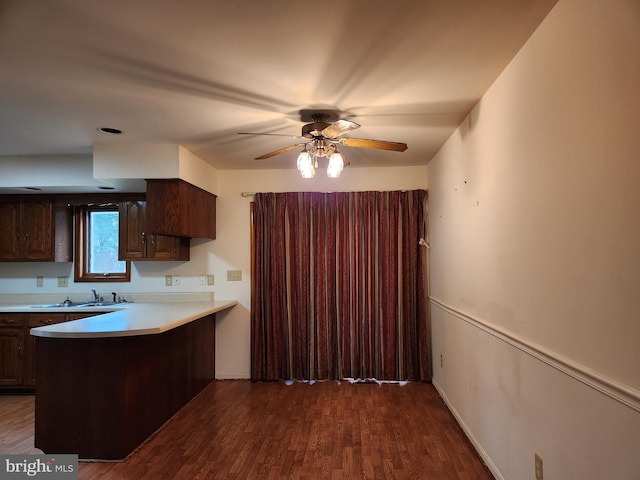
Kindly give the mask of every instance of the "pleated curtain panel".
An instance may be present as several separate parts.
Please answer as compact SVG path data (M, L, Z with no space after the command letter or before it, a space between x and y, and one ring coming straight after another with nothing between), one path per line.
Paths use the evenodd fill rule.
M421 381L430 379L426 263L427 249L419 245L420 238L425 237L426 221L425 206L426 190L408 191L319 193L315 192L259 193L255 195L253 208L251 341L252 345L252 379L256 381L360 378L364 379Z

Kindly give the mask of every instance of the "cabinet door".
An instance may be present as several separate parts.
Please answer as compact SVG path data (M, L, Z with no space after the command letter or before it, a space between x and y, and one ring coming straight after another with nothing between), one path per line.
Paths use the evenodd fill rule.
M54 242L54 247L53 260L56 262L69 262L73 261L73 212L71 206L64 204L57 204L52 206L54 222L53 230Z
M109 312L90 313L84 312L78 312L80 313L68 314L65 317L65 321L72 321L90 317L107 313L111 313Z
M23 363L24 337L24 319L22 315L2 314L0 317L0 386L18 386L22 385L24 372Z
M216 196L187 182L177 179L147 179L147 221L148 231L159 234L182 237L215 239L215 208Z
M142 201L121 202L119 209L120 221L119 230L119 260L179 260L188 261L190 257L190 244L189 239L150 234L146 233L146 202Z
M19 259L21 251L20 233L19 229L20 207L20 203L0 203L0 260L15 260Z
M50 202L26 202L21 205L21 228L24 241L22 255L25 260L52 260L53 256L52 227L52 206Z
M27 327L26 334L24 341L24 353L25 357L24 368L24 384L28 386L35 386L36 357L35 346L35 339L30 333L31 328L56 324L67 320L67 315L60 313L49 313L47 314L32 314L26 315L26 323Z
M23 365L22 367L23 358L24 328L8 328L0 327L0 386L18 386L22 384L23 378Z
M119 208L119 260L133 260L145 258L147 254L145 227L146 206L144 201L130 201L120 203Z
M157 260L169 260L188 261L190 258L190 239L179 237L172 237L160 235L148 235L147 253L149 258Z

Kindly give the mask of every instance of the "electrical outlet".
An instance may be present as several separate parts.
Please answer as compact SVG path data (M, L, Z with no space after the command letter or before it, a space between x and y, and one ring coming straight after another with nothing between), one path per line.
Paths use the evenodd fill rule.
M37 276L36 279L36 287L43 287L43 276Z
M68 277L58 277L57 279L57 283L58 287L68 287Z
M227 270L227 281L241 281L242 279L242 271L240 270Z
M541 457L536 453L535 456L535 479L538 480L543 480L543 462Z
M207 275L207 286L213 286L214 284L214 275Z
M204 275L200 275L199 278L199 286L206 286L206 276Z
M440 365L442 369L443 367L443 354L440 354Z
M172 278L173 282L173 286L179 286L181 285L180 278L179 276L175 275L173 275Z
M173 280L171 275L165 275L165 286L169 287L173 286Z

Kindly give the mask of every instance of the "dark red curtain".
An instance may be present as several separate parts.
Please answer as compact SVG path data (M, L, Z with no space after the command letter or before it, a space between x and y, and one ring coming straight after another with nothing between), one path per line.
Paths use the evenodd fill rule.
M315 193L256 193L253 215L252 335L252 380L371 378L382 380L430 380L425 268L426 250L419 245L420 238L425 237L425 190L410 191Z

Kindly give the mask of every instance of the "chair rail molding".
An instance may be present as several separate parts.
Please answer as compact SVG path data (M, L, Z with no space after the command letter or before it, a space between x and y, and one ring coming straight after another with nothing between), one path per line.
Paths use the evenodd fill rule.
M430 304L501 340L569 376L621 403L636 411L640 412L640 391L634 388L610 378L603 374L530 341L504 329L498 327L485 320L477 318L450 305L434 297L430 297Z

